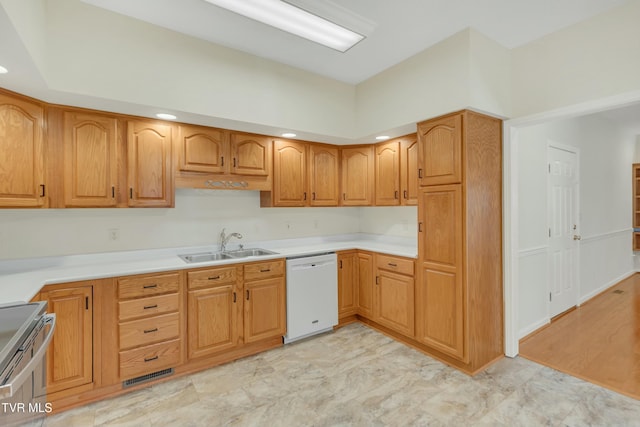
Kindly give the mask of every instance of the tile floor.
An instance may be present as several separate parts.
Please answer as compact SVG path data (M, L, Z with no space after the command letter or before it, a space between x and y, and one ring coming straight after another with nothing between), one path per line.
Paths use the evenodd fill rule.
M470 377L420 353L361 324L352 324L335 332L293 344L144 389L51 416L45 422L46 427L99 426L253 426L259 427L297 426L640 426L640 402L521 358L502 360L477 376Z

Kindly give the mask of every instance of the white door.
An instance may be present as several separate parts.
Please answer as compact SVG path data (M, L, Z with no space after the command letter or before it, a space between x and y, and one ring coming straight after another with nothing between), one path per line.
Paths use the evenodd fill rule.
M577 149L569 147L560 147L553 145L548 146L548 195L549 243L548 247L550 318L557 315L576 305L578 301L579 240L579 207L578 154Z

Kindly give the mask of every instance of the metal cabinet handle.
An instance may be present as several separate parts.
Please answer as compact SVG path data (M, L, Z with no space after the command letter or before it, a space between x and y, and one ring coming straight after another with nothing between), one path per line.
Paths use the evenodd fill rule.
M219 274L218 276L208 277L208 280L216 280L220 279L221 276Z
M419 222L418 225L418 231L420 232L424 231L422 229L422 222Z
M159 285L155 284L150 284L152 285L144 285L143 288L144 289L158 288L156 287Z
M397 264L393 263L389 263L387 264L391 267L397 267Z
M130 187L129 195L130 199L133 199L133 189Z
M403 193L404 199L408 199L408 194L407 190L404 190Z
M233 292L233 303L236 303L237 299L237 295L236 292Z
M249 290L247 290L246 293L246 300L249 300L250 294L249 295Z
M262 273L266 272L270 272L271 271L270 267L269 269L261 269L260 272Z
M305 191L303 194L303 200L305 200L306 202L307 198L307 194Z
M160 357L158 356L154 356L156 357L146 358L145 357L144 362L149 362L155 360L156 360Z
M422 168L419 168L418 173L418 178L423 178Z
M379 286L379 276L376 276L375 282L377 286L378 284Z
M394 198L396 199L400 198L397 196L399 196L399 192L396 190L394 193Z
M40 185L41 194L40 192L40 197L45 197L45 192L46 186L43 184Z
M155 328L151 329L142 331L144 332L144 334L156 332L158 331L158 328Z
M221 156L221 166L224 166L224 156Z
M156 304L152 305L146 306L143 307L144 310L156 308L159 306Z

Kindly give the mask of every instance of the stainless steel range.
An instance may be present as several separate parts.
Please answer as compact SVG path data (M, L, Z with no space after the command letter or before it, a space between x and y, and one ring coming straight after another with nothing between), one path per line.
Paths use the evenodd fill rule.
M55 328L55 314L46 314L47 302L37 302L35 303L20 303L0 305L0 426L41 426L46 414L51 411L50 405L46 403L46 363L44 357Z

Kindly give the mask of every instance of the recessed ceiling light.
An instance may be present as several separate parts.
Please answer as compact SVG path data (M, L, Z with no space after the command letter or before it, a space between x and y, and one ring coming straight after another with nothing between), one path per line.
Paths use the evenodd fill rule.
M377 136L375 139L380 141L389 139L391 137L384 135L380 135L382 136Z
M1 66L0 67L0 74L4 74L8 73L8 71L5 67Z
M286 138L293 138L297 136L295 133L283 133L282 136Z
M157 113L156 116L157 117L161 119L168 120L175 120L177 117L174 115L166 113Z
M280 0L204 0L215 5L279 29L304 38L342 52L346 51L362 40L364 36L290 4Z

